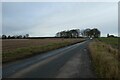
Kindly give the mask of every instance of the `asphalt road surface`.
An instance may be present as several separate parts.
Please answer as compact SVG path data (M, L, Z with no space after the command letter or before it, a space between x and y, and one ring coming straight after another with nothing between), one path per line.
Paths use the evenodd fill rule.
M3 64L2 69L2 77L5 78L94 78L95 76L95 75L92 69L93 69L91 65L91 61L89 56L89 52L87 47L91 40L88 40L86 41L69 46L62 48L54 50L49 52L34 56L34 57L29 58L13 62L5 64Z

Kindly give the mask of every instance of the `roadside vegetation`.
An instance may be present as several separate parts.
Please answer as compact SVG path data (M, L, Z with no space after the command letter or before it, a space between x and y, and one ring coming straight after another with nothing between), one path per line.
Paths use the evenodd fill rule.
M93 65L97 74L99 78L120 78L120 63L118 57L118 49L114 47L116 46L114 45L118 45L117 38L100 38L98 39L97 39L90 43L89 47L91 54Z
M2 61L3 63L17 60L18 59L29 57L34 55L39 54L52 50L63 47L77 43L84 41L85 40L80 38L76 39L66 39L60 38L62 39L30 39L18 40L20 39L16 40L4 40L2 41L3 43L2 59Z

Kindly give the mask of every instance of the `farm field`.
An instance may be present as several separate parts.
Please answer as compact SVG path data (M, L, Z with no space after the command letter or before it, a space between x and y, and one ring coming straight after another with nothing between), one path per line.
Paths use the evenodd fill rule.
M62 47L76 43L83 41L85 40L80 38L76 39L66 39L60 38L62 39L55 38L53 39L10 39L2 40L2 50L3 62L6 62L16 60L22 58L23 58L37 54L38 54L52 50Z
M117 48L118 50L118 38L99 38L97 39L107 44L112 46L113 48Z

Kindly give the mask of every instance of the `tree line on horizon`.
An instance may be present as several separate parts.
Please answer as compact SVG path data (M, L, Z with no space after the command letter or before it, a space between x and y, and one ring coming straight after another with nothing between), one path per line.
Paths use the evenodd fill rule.
M86 29L81 30L79 29L74 29L61 31L56 33L55 37L58 38L72 38L85 37L91 37L96 38L100 37L101 33L97 28L93 28L93 29L88 28ZM4 39L27 39L29 36L29 34L24 34L26 35L16 35L12 36L8 35L9 36L5 35L2 35L1 38ZM38 38L39 38L39 37L38 36Z
M85 37L92 37L96 38L100 37L101 33L97 28L93 28L93 29L88 28L83 30L78 29L66 30L59 32L56 33L56 37L67 38L72 38Z
M29 37L29 34L21 35L13 35L15 36L8 35L8 36L4 34L2 35L2 39L25 39Z

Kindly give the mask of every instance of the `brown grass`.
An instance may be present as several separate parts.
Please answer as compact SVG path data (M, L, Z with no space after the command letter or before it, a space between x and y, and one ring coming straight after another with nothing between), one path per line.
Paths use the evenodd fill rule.
M96 41L92 42L89 46L90 52L91 52L92 60L95 68L96 74L97 72L98 77L103 78L120 78L119 76L120 72L119 65L120 67L120 63L117 58L118 52L117 50L113 48L109 45L107 45L103 43L98 41Z

